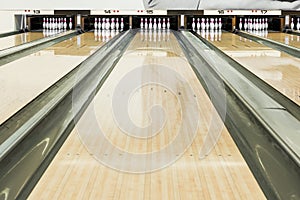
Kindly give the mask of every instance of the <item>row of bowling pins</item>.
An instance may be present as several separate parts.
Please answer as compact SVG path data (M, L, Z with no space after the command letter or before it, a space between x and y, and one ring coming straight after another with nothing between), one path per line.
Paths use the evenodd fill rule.
M290 27L293 31L295 27L294 18L291 18L291 22ZM300 25L299 18L297 18L297 21L296 28L298 32L300 29Z
M204 38L211 41L221 41L222 37L222 31L221 29L211 30L206 30L202 29L201 31L199 30L197 30L197 34L202 36Z
M193 20L192 23L192 28L194 32L196 28L197 30L197 31L201 29L202 30L206 30L204 29L209 30L209 29L212 30L219 30L217 29L221 30L222 26L221 18L217 19L218 18L213 19L215 18L205 18L207 19L203 18L202 17L201 22L200 24L200 20L201 19L197 18L197 23L195 22L195 18L191 19Z
M260 19L256 18L254 19L248 18L250 19L245 18L243 22L243 20L244 19L240 18L239 25L239 29L242 30L244 30L243 29L247 31L247 30L251 31L252 30L260 31L264 30L268 30L268 20L267 18L263 19L259 18Z
M254 30L248 30L249 33L260 36L260 37L264 37L267 38L268 36L268 30L262 30L258 31Z
M43 29L56 30L60 30L65 29L66 31L67 27L67 19L65 18L43 18ZM72 19L71 17L69 20L69 29L72 29L73 26Z
M117 17L115 22L115 18L110 19L108 18L102 18L102 22L101 23L101 18L95 18L94 23L94 29L97 30L97 29L99 30L103 29L101 30L115 30L113 29L119 30L119 27L122 31L124 28L124 22L123 18L120 19L120 23L119 21L119 17L118 19Z
M106 42L108 41L116 35L119 34L119 30L113 30L115 29L109 30L104 30L106 29L100 30L95 29L94 31L94 35L95 41L99 41Z
M141 30L140 34L141 38L140 37L141 41L158 42L165 41L169 41L170 39L170 29L164 30L159 29L158 31L152 31L152 29L148 30L150 31L146 30L145 31Z
M153 30L170 29L170 20L168 17L166 22L166 20L164 17L161 21L161 18L154 18L152 23L152 18L149 18L149 24L148 22L148 18L141 18L140 24L140 28L143 29L148 30L146 29L152 30L153 28Z
M57 30L43 29L43 36L46 37L53 35L55 35L59 33L66 31L62 29L63 30Z

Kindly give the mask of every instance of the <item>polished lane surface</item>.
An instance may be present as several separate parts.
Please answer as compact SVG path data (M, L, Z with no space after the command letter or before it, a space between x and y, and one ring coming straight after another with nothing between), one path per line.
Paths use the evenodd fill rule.
M9 36L1 38L0 39L0 51L8 48L16 46L29 42L45 37L43 33L41 32L25 32L27 33L23 33Z
M300 36L295 35L291 34L281 33L276 33L270 32L269 34L268 32L267 38L273 40L289 45L295 47L300 48Z
M112 72L81 119L64 144L29 197L29 199L88 199L209 199L265 199L263 194L223 123L218 116L204 89L201 85L187 61L173 33L141 32L136 35L129 47ZM145 166L145 170L156 164L154 154L172 145L162 161L175 157L175 162L166 163L156 170L145 173L137 170L144 161L134 162L134 155L147 154L149 159ZM115 106L128 105L125 109L131 119L137 127L152 127L145 132L134 132L135 128L129 129L125 126L116 122L116 117L125 113L115 113L121 109L114 110ZM208 147L212 143L206 143L205 139L209 134L210 128L221 133L220 138L215 141L216 145L203 159L199 159L199 153L202 147ZM193 126L197 123L196 134L189 146L181 152L177 152L191 136L190 134L182 134L180 130L188 133L193 132ZM106 139L100 138L98 129L91 124L96 121ZM199 113L195 116L192 111L183 116L190 107L195 108ZM158 105L162 107L164 114L151 110ZM175 137L183 136L179 143L175 143ZM95 118L89 118L90 110ZM187 125L185 130L180 128L183 124ZM119 171L126 168L130 173ZM132 85L130 80L135 81L136 85ZM161 126L160 122L165 119L165 123ZM155 135L152 130L159 130ZM160 71L167 68L171 71ZM118 91L119 87L126 87ZM122 149L124 153L117 153ZM125 88L130 85L134 87ZM114 161L109 164L105 162ZM217 116L214 120L213 116Z
M207 40L223 51L232 58L238 62L253 73L296 103L300 106L300 59L294 57L282 52L275 50L232 33L222 33L221 37L216 39L207 38ZM280 37L275 34L274 37Z
M57 81L83 61L97 49L101 47L103 43L109 39L109 34L105 39L93 33L86 33L61 42L55 45L7 64L0 67L0 92L1 96L0 101L0 124L4 122L7 119L32 100Z

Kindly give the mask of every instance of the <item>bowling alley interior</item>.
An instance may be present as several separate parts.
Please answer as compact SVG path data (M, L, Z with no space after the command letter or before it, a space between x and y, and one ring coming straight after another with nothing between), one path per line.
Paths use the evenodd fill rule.
M281 200L300 200L300 0L258 0L236 1L201 0L197 1L170 0L115 0L57 1L33 0L29 1L11 0L0 8L0 200L21 199L39 200L44 199L65 199L176 200L262 199Z

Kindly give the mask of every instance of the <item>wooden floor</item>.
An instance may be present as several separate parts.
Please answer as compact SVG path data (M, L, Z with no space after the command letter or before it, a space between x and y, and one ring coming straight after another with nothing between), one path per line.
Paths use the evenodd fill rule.
M2 123L12 115L41 93L66 74L79 64L103 44L103 42L94 37L94 33L87 33L74 37L72 39L66 40L48 48L35 53L12 62L2 66L0 66L0 92L1 96L0 101L0 124Z
M300 36L295 35L291 34L271 32L269 34L268 32L267 38L273 40L289 45L295 47L300 48Z
M213 150L203 159L199 159L199 152L202 147L209 128L216 126L220 119L212 122L212 116L215 111L209 99L185 58L174 35L170 34L142 34L138 33L121 59L96 96L93 103L88 109L93 109L98 123L100 123L105 136L111 144L127 152L139 154L159 151L172 142L182 122L180 109L189 106L190 102L179 103L178 95L192 95L198 104L200 114L196 116L188 115L188 123L195 123L198 119L199 123L196 136L191 145L177 161L159 170L147 173L132 173L122 172L102 164L95 158L95 154L87 149L82 143L78 136L85 133L77 127L72 132L29 197L31 199L161 199L266 199L225 127L221 129L222 133ZM175 92L159 84L146 85L133 92L129 101L128 110L131 119L139 126L146 126L158 118L149 119L150 108L154 105L161 105L165 111L166 123L157 135L145 139L130 136L124 133L115 122L112 112L112 96L117 85L122 78L137 67L157 65L166 66L180 74L188 83L181 87L176 77L170 77L170 87L176 87ZM107 149L107 145L95 137L88 137L99 154L110 158L115 153ZM151 77L160 80L169 74L161 74L154 70L150 72L146 70L140 74L140 84L142 85L147 78ZM140 163L130 163L130 158L120 154L120 165L129 165L133 168ZM188 87L193 88L194 94L187 94ZM174 156L177 146L174 146L174 152L171 151L169 156ZM85 113L81 121L85 120Z
M1 38L0 39L0 50L1 50L15 46L19 45L39 39L44 37L43 33L41 32L26 32L28 33L23 33L9 36Z
M231 33L223 33L221 39L222 40L213 41L209 40L216 46L238 62L257 76L266 82L296 103L300 106L300 59L294 57L282 52L272 49L268 47L252 41ZM283 34L279 33L279 37L274 33L274 38L279 38Z

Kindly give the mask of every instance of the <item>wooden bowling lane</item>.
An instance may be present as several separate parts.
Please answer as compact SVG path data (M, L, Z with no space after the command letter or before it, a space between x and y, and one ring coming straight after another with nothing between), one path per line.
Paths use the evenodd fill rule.
M298 48L300 48L300 36L295 35L291 34L282 33L276 32L269 32L266 37L269 39L277 41L284 44Z
M28 33L23 33L9 36L1 38L0 39L0 51L8 48L16 46L29 42L39 39L43 38L44 36L42 32L26 32Z
M270 48L260 44L239 36L231 33L223 33L220 41L214 41L208 40L212 43L246 68L280 92L299 105L300 105L300 59L279 51Z
M7 64L0 67L0 92L1 96L0 101L0 124L2 123L12 115L61 78L84 60L96 50L101 47L104 42L94 37L94 33L86 33L61 42L53 46Z
M31 199L147 199L266 199L224 125L219 118L212 122L212 116L215 111L207 95L189 65L176 39L172 33L145 32L137 34L124 54L96 96L89 108L95 115L96 120L107 140L102 140L96 135L83 136L88 132L81 125L87 122L92 134L98 131L89 124L94 120L89 118L89 112L85 112L79 123L72 132L28 198ZM161 116L156 114L150 119L150 111L152 106L159 105L163 106L166 121L162 129L154 136L144 138L136 137L122 131L116 123L113 111L112 101L115 89L122 85L131 85L122 82L124 78L137 69L141 69L136 77L140 86L147 84L132 91L129 99L119 99L122 103L129 102L127 109L131 120L138 126L143 127L160 120ZM179 160L173 163L169 163L162 168L153 172L143 173L128 173L103 165L99 160L103 159L112 160L117 159L117 163L122 167L128 167L134 171L140 163L133 160L132 154L150 154L163 150L168 145L173 145L165 159L174 157ZM204 140L208 133L209 126L215 128L220 124L221 135L212 151L203 159L199 159L199 152L204 145ZM184 134L184 139L174 146L173 141L183 123L187 122L186 132L192 131L192 124L198 121L199 125L196 129L196 136L181 157L178 153L178 150L188 138L190 134ZM183 120L183 110L192 104L198 108L199 114L195 116L188 112L186 117L187 121ZM158 70L164 67L171 69L177 74L183 77L185 81L181 81L178 77L165 74ZM169 86L154 83L146 84L149 79L159 80L169 77ZM119 148L126 153L119 153L113 158ZM146 134L152 134L151 130L156 129L155 124ZM85 136L85 143L90 145L83 145L82 140ZM179 101L181 95L184 101ZM152 67L158 64L159 68ZM154 163L149 162L147 167ZM192 94L188 92L191 87Z

